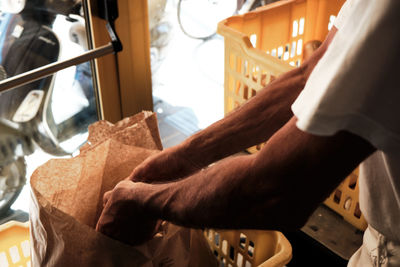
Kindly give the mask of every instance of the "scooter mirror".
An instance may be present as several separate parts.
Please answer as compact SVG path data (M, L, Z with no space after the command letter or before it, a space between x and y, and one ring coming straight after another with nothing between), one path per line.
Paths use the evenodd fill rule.
M1 0L0 3L0 12L16 14L20 13L24 8L26 3L26 0Z

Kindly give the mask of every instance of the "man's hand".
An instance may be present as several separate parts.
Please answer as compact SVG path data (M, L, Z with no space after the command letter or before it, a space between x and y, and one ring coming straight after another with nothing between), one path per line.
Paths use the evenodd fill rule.
M131 245L140 245L153 237L157 229L157 220L144 211L143 207L140 203L141 196L145 191L146 185L141 183L135 183L125 180L117 184L113 190L106 193L104 197L104 208L97 224L96 230L112 238Z
M185 149L184 149L179 146L175 147L169 148L157 154L150 157L137 167L133 171L127 179L136 182L145 182L149 183L156 182L163 182L175 180L184 177L197 171L202 167L196 163L183 153L186 153Z

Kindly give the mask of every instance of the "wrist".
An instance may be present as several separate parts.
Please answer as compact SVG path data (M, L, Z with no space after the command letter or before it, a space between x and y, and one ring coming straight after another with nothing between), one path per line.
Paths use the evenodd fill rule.
M136 183L135 182L135 186L132 192L132 196L137 200L135 200L144 210L149 216L155 219L165 219L165 215L164 212L168 198L168 192L170 183L162 184L137 183Z
M192 145L189 136L189 138L177 145L166 150L170 149L172 150L168 152L172 155L172 157L177 159L177 163L178 161L181 166L179 167L186 166L185 176L201 169L206 165L202 160L200 155L204 154L201 148Z
M214 161L211 156L213 152L210 148L208 140L205 135L207 134L203 131L193 135L188 138L183 142L177 146L179 156L184 159L192 165L194 169L199 170L207 166Z

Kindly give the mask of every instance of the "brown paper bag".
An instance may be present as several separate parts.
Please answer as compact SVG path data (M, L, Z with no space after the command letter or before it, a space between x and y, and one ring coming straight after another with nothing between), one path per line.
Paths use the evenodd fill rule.
M149 149L163 150L159 134L156 116L153 112L145 111L124 119L116 123L115 125L107 121L103 120L94 123L88 127L89 134L87 143L81 147L80 151L84 153L87 149L92 148L107 139L112 138L117 140L125 144L137 146Z
M94 228L102 210L102 197L105 192L112 189L118 182L127 177L134 168L149 156L158 153L156 149L161 147L155 114L147 112L143 112L133 117L126 119L114 125L104 121L97 122L89 128L89 135L88 142L79 156L69 159L53 159L36 169L31 178L31 193L32 201L30 211L32 250L32 260L33 266L188 266L216 266L216 262L201 231L181 227L165 222L153 239L140 246L133 247L115 240L95 231Z

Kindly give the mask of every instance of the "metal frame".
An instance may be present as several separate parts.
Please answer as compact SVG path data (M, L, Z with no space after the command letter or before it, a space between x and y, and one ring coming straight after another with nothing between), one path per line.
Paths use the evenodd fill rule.
M98 95L100 115L100 119L105 119L111 122L115 122L125 117L133 115L143 110L153 110L150 58L150 36L148 20L148 11L147 0L118 0L118 18L115 22L115 31L117 32L123 46L123 50L116 55L108 55L94 60L96 81L95 82L98 86ZM87 19L90 26L90 38L91 42L89 45L90 49L102 46L111 40L105 28L105 22L97 16L99 9L98 0L87 0L87 8L88 14Z
M23 73L6 79L0 82L0 92L12 89L16 87L21 86L40 79L51 75L60 70L76 65L80 64L85 62L114 52L114 47L112 43L89 51L79 56L69 59L62 61L55 62L33 70L29 71Z

